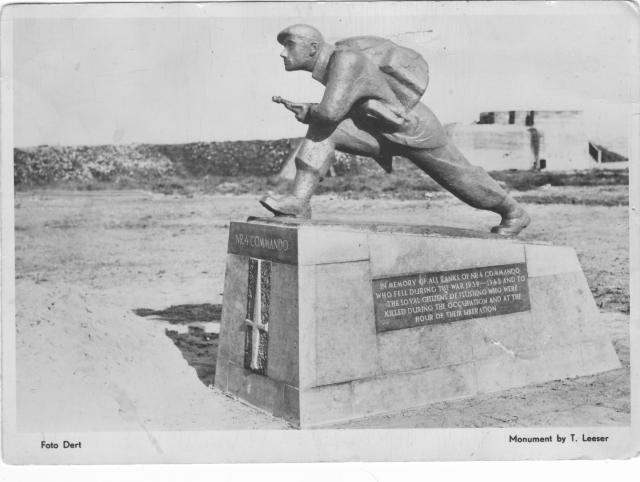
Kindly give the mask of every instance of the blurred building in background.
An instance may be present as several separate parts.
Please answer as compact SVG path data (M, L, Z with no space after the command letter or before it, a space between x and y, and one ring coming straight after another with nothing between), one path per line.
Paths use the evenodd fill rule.
M532 111L504 111L482 112L477 122L472 124L453 123L446 126L448 134L456 145L473 164L480 166L489 171L513 169L523 170L536 169L559 170L579 170L600 167L604 164L608 167L627 167L623 157L607 155L607 151L588 141L582 111Z

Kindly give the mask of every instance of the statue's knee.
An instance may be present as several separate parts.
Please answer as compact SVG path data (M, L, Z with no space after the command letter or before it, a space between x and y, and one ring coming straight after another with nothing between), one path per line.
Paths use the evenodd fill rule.
M304 140L296 156L296 166L300 165L304 169L310 169L322 173L327 171L335 156L335 148L333 144L328 142L316 143Z
M317 169L314 165L307 162L299 157L295 157L295 165L297 170L306 171L317 171Z
M309 141L313 142L320 143L327 141L330 142L337 134L338 129L338 125L330 125L320 124L316 123L309 126L305 138Z

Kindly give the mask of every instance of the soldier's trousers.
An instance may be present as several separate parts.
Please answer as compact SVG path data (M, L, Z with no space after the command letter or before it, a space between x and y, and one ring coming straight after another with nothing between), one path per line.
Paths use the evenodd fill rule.
M324 177L335 157L335 149L348 153L389 160L395 155L407 158L441 185L461 200L476 208L494 211L502 214L501 209L509 196L484 169L472 165L450 141L441 125L423 104L418 104L431 115L422 117L426 119L421 127L421 147L412 147L410 142L394 141L393 136L377 132L368 125L347 118L334 128L311 125L307 134L299 149L296 160L297 169L310 169Z

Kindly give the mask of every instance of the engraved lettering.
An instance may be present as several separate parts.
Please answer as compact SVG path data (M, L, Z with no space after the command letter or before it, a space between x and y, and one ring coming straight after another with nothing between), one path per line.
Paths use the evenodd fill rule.
M520 264L474 268L446 272L430 273L419 273L376 280L372 283L377 332L436 323L459 321L472 318L513 313L530 309L526 265Z
M297 264L298 249L297 244L297 230L293 228L287 228L257 224L232 222L230 226L229 242L228 249L229 253L248 256L260 259L290 264Z

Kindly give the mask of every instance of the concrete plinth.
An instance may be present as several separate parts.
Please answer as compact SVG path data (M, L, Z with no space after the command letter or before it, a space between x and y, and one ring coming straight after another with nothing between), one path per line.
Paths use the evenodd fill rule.
M432 226L368 225L272 219L256 219L231 224L215 386L301 427L312 427L551 380L593 374L620 367L619 360L599 321L599 314L573 248L527 243L478 232Z

